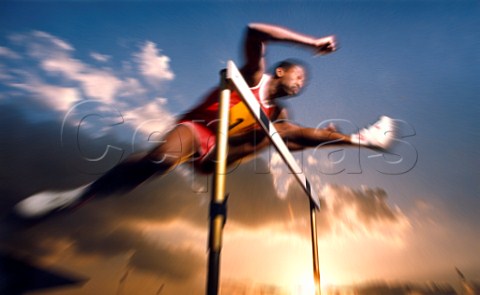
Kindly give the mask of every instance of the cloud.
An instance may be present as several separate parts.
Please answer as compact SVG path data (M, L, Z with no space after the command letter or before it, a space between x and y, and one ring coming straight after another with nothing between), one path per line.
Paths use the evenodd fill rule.
M80 83L85 94L88 97L102 100L108 103L112 103L122 83L122 81L113 75L111 72L92 68L79 61L67 56L58 56L42 60L41 66L44 71L52 73L59 73L64 77Z
M358 190L346 186L326 185L320 194L324 197L326 210L329 213L327 217L331 232L341 232L355 234L355 235L362 234L368 236L373 236L382 239L400 242L406 230L410 228L410 222L404 213L397 207L392 207L387 204L387 194L382 188L373 188L363 187Z
M37 97L47 106L54 110L63 112L68 110L75 102L81 99L81 97L77 89L72 87L64 87L52 85L47 84L33 77L24 83L14 83L8 84L12 87L25 90L29 92L36 97Z
M164 98L157 98L146 104L141 106L124 112L124 118L127 123L133 126L136 126L134 137L132 139L134 146L134 150L138 150L140 148L150 146L158 143L166 132L174 126L175 118L171 113L167 111L165 106L168 101Z
M325 198L328 207L334 216L343 216L345 220L352 219L357 219L368 225L376 221L385 221L389 222L396 219L396 214L386 203L387 193L382 189L378 188L374 189L363 187L359 190L355 190L351 188L343 186L334 186L328 185L323 188L322 194Z
M152 244L149 246L142 249L142 251L136 251L130 259L129 264L131 266L142 270L151 272L153 274L175 280L176 281L184 281L196 276L203 270L204 264L204 260L201 255L187 248L187 249L176 247L175 248Z
M10 59L19 59L21 58L19 54L16 53L8 48L0 46L0 57L4 57Z
M28 67L21 63L16 70L23 70L28 72L30 77L34 76L38 80L42 80L41 77L45 76L55 76L61 79L49 84L55 83L58 87L68 83L71 88L73 82L79 83L78 91L83 96L88 98L99 99L109 103L113 102L116 94L123 82L110 71L93 67L79 60L72 57L74 50L73 46L69 44L65 41L48 33L39 31L35 31L28 34L21 34L11 35L10 39L14 40L18 46L22 46L30 57L36 61ZM23 89L28 90L32 89L30 86ZM39 64L38 69L35 64ZM27 84L32 81L26 81Z
M295 179L287 171L286 165L278 152L274 151L276 152L271 153L270 162L270 170L272 174L275 187L278 195L282 198L287 197L287 194L291 185L295 183Z
M33 31L25 34L20 34L16 33L8 35L8 39L14 44L26 48L26 55L38 59L43 57L54 56L57 54L64 52L70 52L75 51L73 47L65 41L46 32L40 31Z
M299 160L299 166L309 179L313 189L319 191L321 208L317 215L317 223L320 234L344 237L350 236L355 237L366 236L373 237L383 240L401 244L404 236L411 227L409 219L398 207L387 204L388 196L386 191L380 188L371 188L364 186L359 189L346 186L334 185L323 183L315 167L319 162L315 157L308 155L305 162ZM277 152L271 152L270 164L275 190L280 197L287 200L290 206L297 215L308 216L308 206L303 205L306 203L306 195L292 175ZM307 222L300 217L297 222L301 224ZM296 154L297 159L303 159L303 155Z
M118 90L118 95L121 97L128 97L142 95L146 93L147 91L139 81L138 79L130 77L127 77L123 82L119 91Z
M142 75L150 81L155 82L172 80L175 76L171 70L169 64L170 58L164 55L160 54L160 50L156 48L156 44L150 41L147 41L142 48L141 51L135 54L134 55L139 66L140 71Z
M46 220L32 227L12 229L8 235L2 234L2 245L40 257L55 257L62 256L66 249L64 245L68 245L69 255L91 258L101 264L102 260L131 253L128 262L130 267L174 280L188 280L194 277L203 266L203 249L189 247L185 240L180 243L171 243L166 235L159 239L145 231L145 220L153 221L157 219L166 224L177 219L195 215L195 201L187 198L177 201L176 195L164 198L155 195L150 199L145 191L138 194L131 194L123 197L113 196L109 198L97 200L74 212ZM167 181L161 184L174 192L177 183ZM180 225L180 229L185 228L191 228L191 224ZM196 220L205 220L198 218L192 218ZM200 207L205 211L207 207ZM7 225L2 223L3 228Z
M187 246L168 244L163 241L156 242L151 239L142 231L142 227L136 227L137 221L121 219L121 216L110 215L106 218L104 218L92 210L87 210L90 211L79 215L74 222L63 219L70 226L77 230L74 235L70 233L66 236L58 237L59 240L69 240L73 248L77 255L86 255L95 256L101 259L107 257L113 257L127 253L133 253L128 259L128 265L138 270L169 279L182 281L192 279L203 267L203 255L202 251L197 251ZM50 231L55 227L63 230L65 226L57 225L51 225ZM80 226L78 221L82 221Z
M11 74L9 72L6 66L2 64L0 64L0 81L5 80L3 81L7 81L13 78ZM0 95L3 96L5 95Z
M61 39L46 32L40 31L32 31L32 36L39 38L37 39L42 39L52 44L56 47L62 50L71 51L75 50L72 46L65 41Z
M91 52L90 55L94 60L101 62L106 62L110 60L111 58L111 56L103 54L102 54L95 52Z
M76 48L66 41L47 32L34 31L26 34L10 34L9 39L23 54L27 62L11 60L12 66L0 66L0 77L7 90L0 95L4 103L19 105L25 110L24 114L39 119L55 120L76 127L82 122L81 130L84 135L92 134L92 138L98 138L98 131L104 133L109 132L121 140L130 143L134 149L147 148L148 144L136 144L139 138L150 135L163 132L170 128L175 118L166 108L167 98L158 98L159 88L142 82L139 75L132 68L128 69L122 68L123 64L135 62L137 58L130 61L119 61L111 60L111 65L122 69L100 67L90 64L75 57ZM168 57L159 55L155 45L148 41L141 59L145 67L158 65L163 62L165 67L160 66L166 74L165 79L173 78L174 74L168 67ZM125 118L119 123L121 127L114 128L109 124L94 118L109 118L114 113ZM110 56L90 50L90 56L99 60L110 60ZM92 100L88 108L82 108L90 113L80 113L76 110L80 104L88 100ZM13 52L1 46L3 54L13 57ZM37 111L30 106L43 107ZM22 95L22 101L13 99ZM73 112L77 117L69 117Z

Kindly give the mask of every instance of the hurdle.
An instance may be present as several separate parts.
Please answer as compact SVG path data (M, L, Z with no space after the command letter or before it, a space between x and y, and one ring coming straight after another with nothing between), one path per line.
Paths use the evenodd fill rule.
M313 272L316 295L320 295L320 276L315 211L320 209L319 197L311 187L310 183L301 169L273 124L266 115L233 61L228 61L226 70L221 71L219 106L219 121L216 142L217 150L211 202L210 207L210 222L209 227L208 250L207 295L217 295L219 290L220 256L222 245L223 228L226 221L226 209L227 197L225 191L225 187L228 147L228 137L230 96L232 89L237 91L260 126L269 137L273 145L309 198L312 248Z

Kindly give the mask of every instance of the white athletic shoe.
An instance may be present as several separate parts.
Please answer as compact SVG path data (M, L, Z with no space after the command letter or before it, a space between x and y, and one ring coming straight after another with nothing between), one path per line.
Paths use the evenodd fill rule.
M354 144L359 144L363 146L371 147L375 148L388 149L391 145L395 136L395 128L394 123L392 119L386 116L382 116L378 121L371 126L367 128L362 129L357 133L351 135L351 142Z
M39 218L47 215L47 214L71 207L79 202L81 197L88 185L71 190L58 192L50 191L44 191L29 197L16 204L14 209L17 214L21 217L30 219L35 218Z

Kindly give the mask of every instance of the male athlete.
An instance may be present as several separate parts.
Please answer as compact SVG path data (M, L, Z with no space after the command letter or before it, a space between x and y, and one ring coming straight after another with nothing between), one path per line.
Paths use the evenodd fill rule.
M301 64L290 61L279 62L271 75L266 74L265 47L269 42L281 42L300 45L304 48L313 50L314 54L327 54L336 51L336 42L334 36L315 38L297 33L290 30L272 25L255 23L248 26L244 45L245 61L240 71L265 113L274 124L280 135L291 150L299 150L335 140L335 144L361 145L373 148L387 149L393 140L393 127L391 119L384 116L372 126L355 134L349 135L338 133L333 126L324 129L306 128L288 121L287 110L278 104L278 99L297 95L303 87L306 80L305 68ZM207 173L212 171L218 115L218 100L219 92L217 88L204 101L179 118L176 126L165 135L163 142L145 154L131 156L124 162L115 167L90 185L66 192L41 192L18 203L14 210L21 216L27 218L38 218L66 209L74 208L85 201L95 196L129 191L154 175L163 175L176 166L187 161L194 161L195 167L201 171ZM269 138L259 131L259 127L236 91L231 93L228 164L230 164L254 153L269 145Z

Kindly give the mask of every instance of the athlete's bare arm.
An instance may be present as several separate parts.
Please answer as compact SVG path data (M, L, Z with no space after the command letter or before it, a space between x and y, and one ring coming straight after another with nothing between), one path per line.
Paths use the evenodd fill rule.
M298 33L288 29L273 25L257 23L251 23L248 26L244 47L245 57L245 63L240 70L246 81L249 86L257 85L265 71L265 61L264 57L265 53L265 46L267 42L276 41L302 45L313 50L317 54L326 54L336 50L336 45L335 36L328 36L321 38L316 38Z

